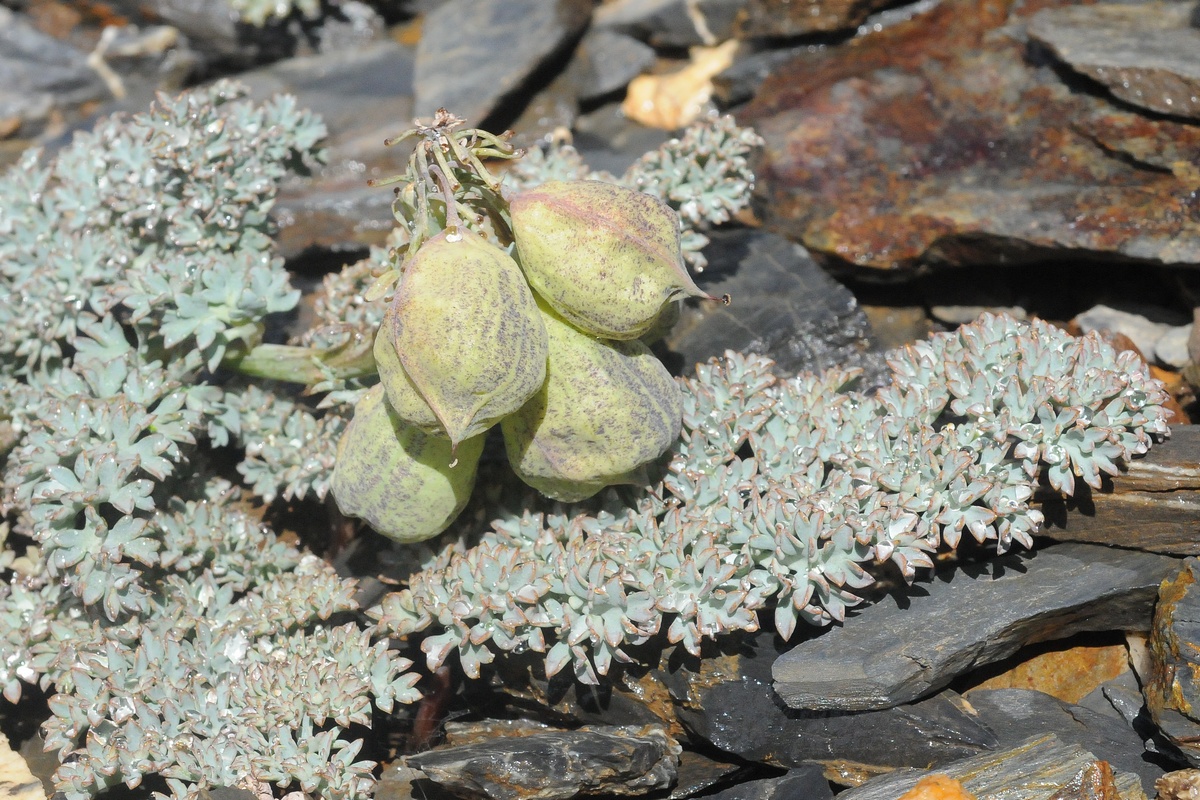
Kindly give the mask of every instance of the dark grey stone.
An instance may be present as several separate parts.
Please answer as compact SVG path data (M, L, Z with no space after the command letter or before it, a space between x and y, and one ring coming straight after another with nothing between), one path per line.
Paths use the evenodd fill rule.
M824 45L802 45L793 47L766 50L747 54L736 58L732 65L713 78L714 100L722 107L726 108L746 102L753 98L759 87L777 68L801 54L818 52Z
M1074 543L1055 546L1030 554L1013 554L937 575L931 583L914 585L899 594L862 610L844 624L801 644L776 660L773 669L777 690L788 704L798 708L852 710L885 708L930 694L969 669L1006 658L1025 644L1097 630L1147 630L1159 583L1179 562L1168 556Z
M328 140L329 162L313 178L290 182L283 189L272 213L281 226L277 239L284 257L293 258L308 251L354 251L381 244L395 224L391 209L393 195L390 187L373 188L366 185L369 178L383 178L404 172L410 150L403 147L384 147L384 141L411 126L414 49L386 39L357 48L283 61L238 76L249 86L255 99L264 99L277 92L295 94L299 106L321 114L330 132Z
M245 68L290 56L296 52L299 31L275 21L259 27L242 23L238 14L226 0L111 0L113 5L134 20L151 20L174 27L184 35L209 64L225 68Z
M834 796L831 786L824 776L823 768L815 763L790 769L787 774L779 777L749 781L708 796L706 800L831 800Z
M630 34L657 47L686 47L696 45L712 45L733 37L736 19L747 0L615 0L602 5L596 12L595 25L600 28L608 28Z
M1035 736L1000 753L988 753L941 767L937 771L962 782L964 789L977 797L1001 797L1007 800L1045 800L1050 796L1061 797L1065 795L1052 794L1056 788L1069 785L1080 771L1094 762L1097 757L1076 744L1062 741L1052 733ZM930 770L918 769L905 769L881 776L838 795L839 800L894 800L910 790ZM1138 796L1138 776L1132 773L1116 772L1112 786L1121 798L1131 800ZM1111 797L1097 793L1096 797ZM1078 797L1076 793L1065 797Z
M881 348L876 345L870 325L853 295L818 266L803 247L766 231L732 228L711 232L712 243L703 251L710 264L694 277L698 285L712 296L731 295L730 305L689 301L665 344L680 357L684 373L692 372L694 365L729 350L762 354L775 360L780 374L792 374L806 370L818 370L837 365L865 368L868 383L877 382L885 371Z
M1080 705L1069 704L1042 692L1026 689L976 689L965 693L965 699L978 714L978 720L995 734L1004 748L1015 746L1028 737L1031 731L1054 734L1065 743L1078 745L1098 758L1109 762L1117 770L1138 775L1144 791L1153 796L1154 782L1167 771L1156 755L1147 752L1143 739L1131 726L1115 721L1111 716Z
M741 765L713 759L692 750L683 750L681 753L675 783L666 800L682 800L696 796L735 773L744 769Z
M7 129L5 135L32 136L43 128L50 114L55 111L72 111L82 103L107 97L108 92L102 80L88 65L86 55L70 45L41 32L24 15L0 6L0 127Z
M661 146L668 138L667 132L638 124L629 119L621 110L621 103L613 102L578 117L575 128L574 145L590 168L597 171L606 171L619 177L645 153Z
M610 726L534 734L454 747L439 748L407 757L407 764L422 771L428 778L456 792L498 800L563 800L582 794L628 795L668 788L674 782L681 747L659 726L627 727Z
M944 692L923 702L882 711L849 713L801 711L784 706L770 686L770 668L776 652L771 634L762 633L746 638L737 654L704 664L699 675L681 669L664 676L678 702L676 715L690 732L717 747L747 760L791 767L813 762L828 763L851 762L861 767L894 768L915 764L941 765L997 748L996 736L976 721L972 713L953 692Z
M1093 6L1070 6L1043 10L1034 17L1029 26L1029 33L1075 70L1103 84L1117 97L1129 103L1161 113L1200 119L1200 31L1189 26L1190 8L1179 2L1151 2L1138 4L1104 3Z
M471 127L479 127L545 63L575 44L590 19L591 3L586 0L450 0L426 16L417 53L415 72L415 112L421 118L430 118L440 106L465 119ZM515 116L515 109L504 109L507 116Z
M1143 713L1144 703L1136 677L1132 671L1127 671L1095 688L1079 701L1078 705L1104 715L1120 719L1132 726Z
M594 100L621 90L633 79L648 69L655 63L656 55L652 48L633 37L610 29L593 28L585 34L575 51L565 73L575 89L577 100L584 102Z

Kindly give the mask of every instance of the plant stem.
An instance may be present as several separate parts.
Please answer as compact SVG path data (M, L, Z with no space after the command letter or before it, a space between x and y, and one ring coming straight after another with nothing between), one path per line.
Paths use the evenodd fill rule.
M377 372L370 341L360 336L349 343L335 348L320 349L278 344L260 344L248 351L227 358L222 365L248 376L313 385L331 379L346 379L369 376Z

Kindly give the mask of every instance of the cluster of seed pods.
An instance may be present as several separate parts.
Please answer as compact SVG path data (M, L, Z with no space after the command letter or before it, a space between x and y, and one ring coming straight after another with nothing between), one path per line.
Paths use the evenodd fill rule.
M564 181L544 184L514 196L508 206L514 245L511 252L462 225L451 225L408 254L396 292L377 337L374 352L381 382L362 398L339 446L332 487L339 508L399 542L418 542L442 532L469 500L486 432L499 423L511 467L523 481L549 497L569 502L585 499L612 484L642 482L644 469L678 439L683 403L677 383L639 338L652 329L667 304L683 295L705 296L684 270L679 247L679 222L675 211L650 195L601 181Z

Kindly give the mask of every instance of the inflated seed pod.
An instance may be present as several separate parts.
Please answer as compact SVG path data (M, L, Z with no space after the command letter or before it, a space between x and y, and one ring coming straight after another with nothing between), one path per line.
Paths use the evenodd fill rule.
M373 352L380 381L390 406L399 418L425 432L447 436L444 427L404 370L392 340L385 332L390 329L387 319L392 313L390 305L382 326L376 337Z
M427 240L406 264L401 282L378 336L384 339L377 347L391 346L404 374L431 411L453 444L482 432L523 405L544 382L546 365L546 333L530 290L518 265L505 251L471 231L461 228L444 232ZM387 379L389 397L396 394L396 410L420 426L427 421L401 398L403 388L397 376ZM391 364L389 354L376 354L378 363Z
M460 443L454 454L448 438L427 434L400 419L390 407L381 384L377 385L367 392L355 408L354 415L339 443L331 485L332 493L342 513L364 520L383 535L402 543L419 542L433 537L450 525L469 500L486 436L481 434Z
M682 399L679 387L661 362L639 341L604 341L579 331L538 300L549 337L548 373L545 385L520 410L500 421L508 457L514 472L529 485L551 498L571 502L588 498L608 485L643 481L644 468L677 440L681 431Z
M675 211L651 195L602 181L558 181L542 184L515 196L510 203L513 232L522 267L531 286L565 319L583 331L608 339L633 340L648 332L668 301L685 295L708 297L692 280L683 266L680 248L679 220Z

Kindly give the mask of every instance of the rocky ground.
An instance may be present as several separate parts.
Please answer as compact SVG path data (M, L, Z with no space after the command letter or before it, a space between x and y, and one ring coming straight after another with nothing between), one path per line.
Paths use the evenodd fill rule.
M698 115L719 109L763 136L753 213L713 233L701 288L736 298L731 306L689 308L667 341L677 371L729 349L766 353L786 372L846 363L877 371L886 350L994 310L1047 318L1140 351L1177 398L1174 438L1102 493L1068 505L1047 497L1044 548L997 558L965 551L941 564L934 580L886 590L841 626L814 633L785 653L769 633L733 640L697 664L626 672L624 684L588 694L579 687L525 684L505 674L450 701L452 719L434 730L439 746L389 764L378 797L480 796L501 800L602 795L745 798L1052 797L1200 796L1200 737L1198 682L1200 440L1188 427L1199 380L1200 248L1200 8L1193 0L1074 4L1068 0L604 0L341 0L313 19L291 18L255 28L235 22L224 0L29 0L0 4L0 162L10 163L30 144L53 150L102 114L145 107L153 92L234 74L258 97L285 90L325 117L330 133L330 165L312 180L292 185L276 209L282 249L302 286L360 257L391 230L390 192L366 185L403 169L405 155L382 141L443 106L485 128L512 128L525 147L569 134L591 167L618 172ZM396 756L417 743L399 736Z

